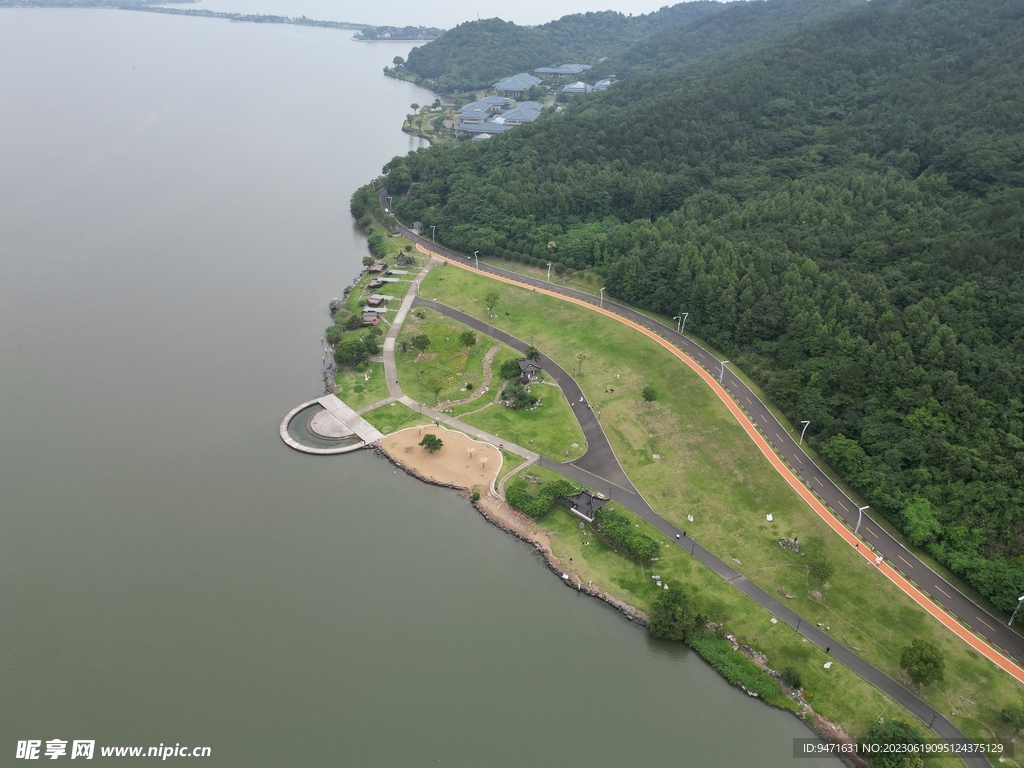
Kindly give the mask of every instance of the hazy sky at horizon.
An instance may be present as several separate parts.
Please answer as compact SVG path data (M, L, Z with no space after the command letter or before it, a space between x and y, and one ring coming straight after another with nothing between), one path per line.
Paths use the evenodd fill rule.
M521 24L541 24L569 14L593 11L613 10L628 14L648 13L671 3L660 0L525 0L499 3L489 0L387 0L373 3L349 0L201 0L192 7L243 13L270 13L319 19L385 25L423 25L450 28L470 19L498 17Z

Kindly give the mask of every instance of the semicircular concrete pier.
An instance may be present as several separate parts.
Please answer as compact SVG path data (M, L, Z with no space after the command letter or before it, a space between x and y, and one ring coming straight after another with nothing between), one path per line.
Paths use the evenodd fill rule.
M323 407L322 398L317 398L300 404L287 413L280 424L279 431L280 437L286 445L300 452L316 455L333 455L351 452L365 448L369 446L370 442L362 442L357 444L340 446L332 448L324 448L306 445L298 441L289 433L288 428L292 420L302 411L312 406L319 404ZM324 413L331 413L325 407ZM355 435L350 429L349 434Z

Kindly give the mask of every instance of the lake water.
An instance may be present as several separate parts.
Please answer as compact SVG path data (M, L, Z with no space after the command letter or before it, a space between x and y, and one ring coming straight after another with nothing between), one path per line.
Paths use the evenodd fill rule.
M1 10L0 15L0 665L0 765L12 764L17 739L95 739L99 746L209 745L209 766L449 766L788 765L793 737L809 735L801 723L728 687L703 662L677 647L657 643L601 603L575 595L549 574L529 548L489 526L462 498L415 482L368 453L324 459L295 453L280 442L277 423L287 409L320 393L320 335L328 320L326 305L356 273L366 246L348 214L348 196L394 155L419 146L398 130L409 103L426 101L426 92L379 75L401 46L357 44L335 31L93 10Z

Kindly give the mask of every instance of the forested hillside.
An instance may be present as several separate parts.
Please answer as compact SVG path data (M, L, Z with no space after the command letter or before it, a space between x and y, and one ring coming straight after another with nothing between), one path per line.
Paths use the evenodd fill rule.
M1024 584L1024 4L1019 0L874 0L754 52L670 74L628 80L603 93L572 101L565 113L482 142L438 146L393 160L386 168L399 217L437 226L438 239L456 248L603 272L610 295L667 315L689 312L688 328L724 352L762 385L792 420L810 419L809 440L874 507L1004 609L1012 608Z
M867 0L749 0L748 2L732 3L721 12L658 29L639 40L626 50L597 65L592 76L596 78L615 75L621 79L642 74L663 73L697 62L730 56L750 48L759 48L827 18L863 5Z
M632 44L660 29L693 21L720 11L726 4L709 0L696 0L675 5L647 15L629 16L611 11L570 15L540 26L524 27L495 18L463 23L423 46L412 49L404 66L404 70L428 81L432 88L443 91L468 90L487 87L503 77L544 66L552 66L567 62L596 63L598 59L622 53Z

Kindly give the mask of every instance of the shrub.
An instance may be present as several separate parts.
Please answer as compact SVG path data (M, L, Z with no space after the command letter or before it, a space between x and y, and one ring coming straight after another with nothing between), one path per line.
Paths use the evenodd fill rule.
M339 309L343 306L343 301L339 298L332 298L329 302L329 310L332 315Z
M506 488L506 502L518 509L532 518L538 518L546 513L557 498L575 494L577 489L570 481L561 479L545 484L535 499L528 491L526 481L519 479Z
M731 684L744 687L748 690L756 693L769 704L782 708L794 710L797 706L784 696L773 678L758 667L740 652L732 650L729 643L702 629L691 632L687 643Z
M655 388L651 385L645 385L642 390L641 394L644 401L649 403L654 402L657 398L657 392Z
M471 347L475 345L477 341L476 334L472 331L468 330L461 333L459 337L460 346Z
M880 723L876 722L871 725L866 741L870 744L903 744L922 745L923 741L920 731L913 726L899 719L890 719ZM873 752L867 763L870 768L902 768L913 763L907 762L905 758L916 753L890 752Z
M1003 720L1012 727L1015 735L1022 728L1024 728L1024 706L1017 704L1006 706L1000 713Z
M819 587L828 582L834 574L834 565L830 559L824 554L817 554L811 560L809 564L809 573L811 577Z
M787 667L782 671L781 676L784 683L789 686L795 689L799 689L802 688L802 678L799 671L792 667Z
M333 344L337 344L342 339L345 329L336 325L332 325L326 329L325 336L328 343Z
M521 384L512 384L505 389L502 393L502 398L508 402L508 406L514 410L519 410L533 406L538 402L539 397L530 392L527 387Z
M474 502L479 500L480 498L480 493L477 491L473 491L471 497Z
M357 329L362 326L362 322L361 317L357 314L352 314L345 322L344 327L348 330L353 330Z
M430 340L428 336L424 334L420 334L415 336L410 340L413 347L421 351L425 351L430 345Z
M601 531L603 536L633 557L642 561L647 561L654 557L659 550L658 543L649 536L638 531L634 526L632 516L617 510L604 508L600 511Z
M500 368L500 374L502 379L506 379L519 378L521 374L517 359L512 359L504 361Z
M670 589L659 594L651 611L649 628L651 635L657 639L684 641L707 621L707 617L692 609L681 589Z
M383 236L378 233L373 233L368 239L368 246L372 254L378 257L386 256L387 250Z

